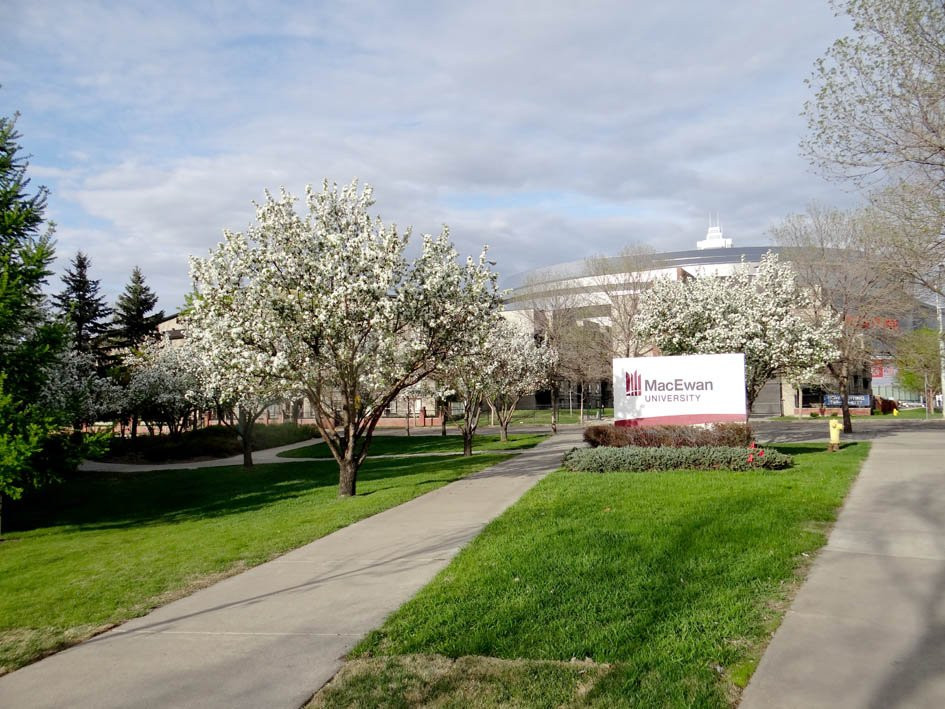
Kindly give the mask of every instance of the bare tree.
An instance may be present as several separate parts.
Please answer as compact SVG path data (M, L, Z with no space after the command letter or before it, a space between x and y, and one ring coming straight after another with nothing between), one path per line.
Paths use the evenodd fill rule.
M650 274L655 267L654 250L646 245L628 245L615 257L595 257L587 260L586 266L593 289L594 298L607 306L612 346L612 358L644 356L652 350L652 346L638 337L635 326L640 307L641 297L651 283Z
M805 315L816 322L831 321L836 323L834 342L839 356L825 366L831 379L835 381L841 394L844 432L853 432L848 400L850 377L868 367L877 343L888 342L898 328L899 319L909 308L911 300L899 281L891 275L877 248L883 238L871 210L848 212L812 205L805 213L790 216L772 230L775 240L791 250L783 255L790 260L801 285L809 290L815 305Z
M900 384L910 389L923 391L927 410L930 415L934 410L933 406L935 395L942 392L940 358L941 337L936 331L926 328L921 328L905 334L896 341L895 358L898 372L897 377Z
M612 358L613 336L607 328L592 320L582 320L574 318L560 331L559 342L560 373L567 379L579 385L579 421L583 422L586 397L589 384L612 378Z
M564 360L566 349L574 343L574 339L568 334L578 321L581 307L586 305L586 287L579 284L575 279L575 274L560 272L547 272L528 279L524 285L516 291L510 303L530 324L534 332L545 345L559 353L558 359L549 361L549 368L545 375L550 389L552 413L551 420L552 431L556 434L559 418L559 403L562 381L566 379Z
M873 245L886 261L904 278L914 283L920 288L945 297L945 278L942 273L945 262L945 191L939 186L924 182L903 182L873 192L871 202L874 209L873 217L884 237Z
M804 104L810 132L801 147L807 156L826 173L863 182L863 178L890 176L937 185L940 194L945 188L945 3L939 0L832 0L833 7L853 21L853 36L839 38L817 62L809 84L815 91L814 97Z

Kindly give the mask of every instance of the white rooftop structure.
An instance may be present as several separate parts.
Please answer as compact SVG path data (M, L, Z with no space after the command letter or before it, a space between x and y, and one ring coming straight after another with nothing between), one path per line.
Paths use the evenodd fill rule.
M732 240L728 238L724 238L720 222L718 219L713 227L710 217L710 224L705 239L697 242L697 249L701 250L723 248L732 248Z

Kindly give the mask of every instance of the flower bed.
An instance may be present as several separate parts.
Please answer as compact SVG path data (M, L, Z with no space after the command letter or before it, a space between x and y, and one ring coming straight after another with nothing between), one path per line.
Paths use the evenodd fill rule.
M593 447L603 446L612 447L634 446L639 447L703 447L707 446L742 447L747 446L754 440L750 425L739 423L717 423L707 427L673 425L640 427L620 427L600 425L587 427L584 432L584 441Z
M714 446L690 447L645 447L641 446L574 448L564 458L563 465L567 470L584 472L653 471L663 471L683 469L696 470L730 470L737 471L786 469L793 465L792 457L774 450L766 450L753 444L748 447Z

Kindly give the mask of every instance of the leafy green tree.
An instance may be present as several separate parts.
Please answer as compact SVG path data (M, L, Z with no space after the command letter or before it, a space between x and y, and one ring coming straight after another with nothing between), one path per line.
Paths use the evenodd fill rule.
M146 340L153 339L157 325L165 319L164 311L152 312L156 306L158 298L146 283L140 268L136 266L133 270L130 281L125 287L124 292L118 296L114 311L115 335L118 343L136 348Z
M91 262L87 255L79 251L73 259L62 280L65 286L64 290L53 297L54 303L60 312L73 327L73 345L76 351L87 354L96 354L102 344L102 339L108 328L107 319L112 312L106 303L105 297L100 294L100 281L91 279L88 272Z
M47 192L42 186L31 194L26 171L28 164L20 152L14 118L0 117L0 505L3 497L18 498L26 488L41 484L49 471L35 463L60 423L56 415L35 405L42 397L50 367L54 366L67 341L67 327L51 318L42 289L51 273L49 267L53 259L52 223L43 229Z
M940 334L930 328L921 328L903 335L897 342L895 355L898 371L897 380L905 388L924 392L927 409L931 413L935 394L942 392L940 369Z

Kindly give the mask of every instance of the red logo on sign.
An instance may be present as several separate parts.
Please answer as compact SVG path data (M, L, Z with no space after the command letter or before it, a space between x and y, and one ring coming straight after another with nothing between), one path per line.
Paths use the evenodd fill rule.
M642 393L642 377L638 371L634 371L633 373L625 373L626 387L626 396L640 396Z

